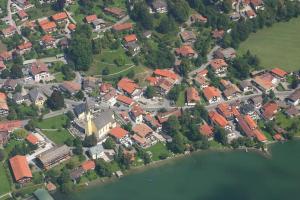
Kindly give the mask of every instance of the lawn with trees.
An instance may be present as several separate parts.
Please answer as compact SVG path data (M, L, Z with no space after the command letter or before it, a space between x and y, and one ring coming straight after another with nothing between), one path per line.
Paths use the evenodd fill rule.
M250 34L250 36L245 42L241 43L239 49L239 53L242 54L246 53L248 50L252 53L258 56L261 62L261 66L265 68L270 68L279 67L289 71L299 70L300 57L298 56L300 52L299 46L300 44L300 37L299 33L300 29L300 18L296 18L291 20L288 22L275 23L272 27L268 27L260 30L255 33ZM287 51L289 53L283 53Z

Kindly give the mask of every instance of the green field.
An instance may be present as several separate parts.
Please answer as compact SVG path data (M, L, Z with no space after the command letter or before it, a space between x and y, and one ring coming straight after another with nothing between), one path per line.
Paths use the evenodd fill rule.
M47 129L41 131L51 140L55 143L58 144L64 144L64 143L67 139L72 138L71 134L63 127L65 125L67 118L67 117L63 115L59 115L61 116L58 116L46 119L40 122L38 122L37 127L39 127L41 129ZM46 130L49 129L51 130Z
M1 182L0 187L0 196L9 192L10 190L10 182L6 174L6 171L2 163L0 163L0 178Z
M251 34L249 38L244 42L240 46L239 50L239 54L245 53L248 49L252 53L257 55L261 61L261 66L265 68L270 68L279 67L285 70L289 71L300 70L300 47L300 18L290 20L289 22L276 23L272 27L263 29Z
M170 156L170 152L167 148L165 144L161 143L158 143L148 148L147 151L150 151L152 154L152 160L155 161L160 160L160 156L165 155Z

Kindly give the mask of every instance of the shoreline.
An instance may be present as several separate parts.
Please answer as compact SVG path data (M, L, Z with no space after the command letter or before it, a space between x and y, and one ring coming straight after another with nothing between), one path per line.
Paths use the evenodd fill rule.
M88 184L85 184L78 186L80 188L74 192L76 193L81 192L84 190L95 187L101 186L112 183L121 179L126 176L146 171L150 169L157 168L177 161L183 159L193 156L197 154L201 154L213 152L225 153L230 152L243 152L247 153L251 152L256 153L268 159L272 158L271 157L271 153L268 148L274 144L276 144L279 142L273 142L268 144L267 145L267 151L260 150L253 147L251 148L241 148L235 149L228 147L223 147L222 149L218 148L214 148L205 150L199 150L187 153L180 154L176 154L163 160L154 161L146 165L142 165L134 167L131 167L129 170L123 171L123 177L119 178L114 175L111 177L107 177L99 178L95 180L88 182ZM61 192L57 192L55 193L59 193Z

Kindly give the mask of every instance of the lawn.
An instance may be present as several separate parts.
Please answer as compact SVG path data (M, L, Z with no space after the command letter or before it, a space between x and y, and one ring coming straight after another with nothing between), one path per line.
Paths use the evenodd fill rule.
M10 182L6 174L6 171L2 163L0 165L0 178L1 182L0 187L0 196L4 194L9 192L10 190Z
M283 128L287 130L288 129L292 126L292 124L296 122L297 123L299 123L300 119L299 117L289 118L281 112L279 113L278 113L275 120L276 124ZM300 136L300 131L299 131L295 134L298 136Z
M152 154L152 160L155 161L160 160L160 156L165 155L170 156L170 152L167 148L165 144L161 143L158 143L148 148L147 151L150 151Z
M185 90L182 90L180 93L178 98L176 102L176 106L181 107L183 107L185 104Z
M296 18L287 22L275 23L272 27L263 29L251 34L249 38L239 46L239 54L245 53L248 49L252 53L257 55L261 61L261 65L265 68L281 67L285 70L289 71L300 70L300 55L300 33L300 18Z
M65 125L67 118L67 117L63 115L59 115L61 116L58 116L46 119L40 122L38 122L37 127L39 127L41 129L54 129L52 130L42 130L43 133L51 140L55 143L58 144L64 144L64 143L67 139L72 138L71 134L63 127Z

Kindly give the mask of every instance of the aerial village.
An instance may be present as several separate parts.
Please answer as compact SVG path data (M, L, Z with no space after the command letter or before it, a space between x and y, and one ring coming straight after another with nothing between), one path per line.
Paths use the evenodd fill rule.
M177 32L172 39L175 43L156 44L158 40L163 40L164 28L175 22L165 17L174 12L171 3L166 0L154 0L141 6L150 15L164 23L154 31L148 30L139 23L129 11L134 12L138 3L134 1L114 1L95 6L99 10L79 11L90 8L80 1L71 0L61 1L47 1L12 0L7 3L7 7L1 7L1 42L0 63L1 76L0 111L0 158L3 162L0 168L0 177L7 177L8 187L3 194L10 198L17 199L33 196L37 199L53 198L49 195L57 190L67 193L104 177L121 176L130 168L173 157L177 154L187 154L193 151L211 148L254 148L266 151L268 144L278 141L283 142L300 133L299 118L300 88L298 90L299 72L285 71L284 66L265 69L260 67L256 57L249 52L241 57L234 48L225 41L234 29L227 29L222 25L213 25L221 22L191 7L186 21L176 28ZM229 6L229 11L219 10L218 14L226 12L228 23L237 23L240 19L248 22L256 19L259 14L266 10L263 0L231 0ZM93 59L107 67L89 73L85 69L77 67L88 61L81 59L82 54L108 55L107 52L116 52L114 62L109 64L109 56ZM93 52L86 52L84 45L79 50L74 47L88 36L92 40ZM126 74L128 68L135 69L141 67L142 59L147 63L145 72L133 71ZM150 52L150 48L160 48L155 51L157 58ZM116 78L109 78L119 71L123 72ZM78 31L87 31L86 35L79 35ZM213 3L214 7L221 9L218 3ZM167 53L164 46L172 46ZM129 59L133 64L125 63Z

